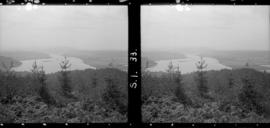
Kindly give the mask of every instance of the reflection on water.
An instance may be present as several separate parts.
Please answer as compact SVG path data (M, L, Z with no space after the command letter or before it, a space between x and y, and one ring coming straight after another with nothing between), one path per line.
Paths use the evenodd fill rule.
M192 72L197 71L197 69L195 63L197 63L200 59L200 57L195 55L189 55L191 54L186 55L186 58L182 59L164 60L155 61L158 64L153 67L146 69L152 72L158 72L160 71L165 73L168 68L169 63L172 62L173 66L176 67L179 65L180 69L182 73L188 73ZM232 68L221 64L217 59L212 58L208 57L204 57L204 59L206 62L207 66L206 70L215 70L228 69L232 69Z
M63 60L64 60L64 56L54 54L50 54L51 58L45 59L36 59L37 64L39 65L43 65L46 73L53 73L61 70L60 69L59 63ZM90 68L92 69L96 69L95 67L84 64L82 60L78 58L74 57L68 57L69 62L71 63L71 67L70 70L82 70ZM14 68L15 71L30 71L35 60L25 60L20 62L23 64L18 67Z

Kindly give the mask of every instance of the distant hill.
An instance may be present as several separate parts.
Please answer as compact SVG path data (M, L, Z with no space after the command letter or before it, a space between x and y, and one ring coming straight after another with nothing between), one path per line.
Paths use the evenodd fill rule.
M48 54L39 52L21 51L1 51L0 54L0 56L3 56L13 58L13 59L21 61L22 60L37 59L43 59L51 57Z
M0 54L0 70L3 70L4 69L3 64L8 66L9 64L10 66L11 62L13 62L15 67L17 67L22 64L20 63L22 62L19 61L33 59L40 59L47 58L51 57L47 54L38 52L21 51L1 51Z
M152 67L156 65L156 62L154 61L163 60L178 59L185 58L185 55L181 53L172 52L156 51L142 51L142 69L144 70L147 64L148 61L148 68Z
M154 61L161 60L177 59L179 59L185 58L185 55L183 53L173 52L156 51L142 51L142 56L146 58L150 59Z
M88 51L78 50L74 50L64 53L63 55L75 57L82 59L86 64L93 66L99 69L101 68L105 68L109 66L109 64L112 64L114 69L115 68L122 70L127 71L128 59L128 55L127 51ZM143 52L142 50L142 67L143 69L146 65L146 61L147 62L149 63L149 67L156 65L155 61L157 60L168 59L177 59L186 57L183 55L185 54L171 52L167 52L151 51Z
M270 51L210 51L208 52L200 53L201 56L206 56L215 58L219 60L220 62L221 63L227 66L234 68L234 69L243 67L248 63L250 68L253 68L257 70L269 70L270 68L268 68L260 65L270 65Z
M63 55L75 57L82 59L84 63L95 67L99 69L109 67L109 64L112 64L113 67L119 69L123 70L127 70L128 60L127 55L128 57L128 55L127 51L89 51L77 50L73 50L75 51L64 53Z

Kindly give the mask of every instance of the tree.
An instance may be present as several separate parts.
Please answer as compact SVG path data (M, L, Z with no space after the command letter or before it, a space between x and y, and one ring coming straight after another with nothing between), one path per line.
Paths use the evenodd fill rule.
M61 89L63 96L65 96L67 98L74 98L72 99L76 98L72 95L72 88L70 84L71 84L71 79L69 77L69 73L68 69L72 66L71 65L69 61L65 55L63 62L62 60L60 64L59 64L61 69L60 73L59 80L61 84L61 87L62 91Z
M196 79L198 86L197 85L199 93L200 96L205 98L209 98L210 97L206 94L208 93L207 80L204 69L208 68L207 67L207 65L204 59L202 58L204 57L200 57L200 60L195 64L197 68L198 72L197 70L197 75Z
M41 66L39 71L38 72L38 80L41 85L41 86L39 90L39 95L43 100L45 103L50 104L54 104L56 103L55 99L51 96L47 87L46 80L47 79L45 73L43 66Z
M108 64L109 68L113 68L113 63L111 62Z
M146 60L146 62L145 69L149 68L149 60Z
M143 103L145 103L152 94L152 89L150 88L149 90L149 85L147 83L150 81L151 77L148 72L147 68L149 68L149 61L147 58L144 68L143 67L142 71L143 69L141 77L142 81L142 86L143 84L142 89L142 94L141 98Z
M245 65L246 68L249 68L249 64L248 61Z
M126 105L123 102L124 96L123 94L117 86L113 80L114 79L108 78L105 79L105 80L107 84L107 85L104 92L102 96L103 101L108 105L110 109L116 110L123 114L126 113L127 109Z
M113 68L114 66L114 62L113 64L114 60L112 59L110 63L108 65L109 68Z
M47 89L46 79L47 81L46 75L44 69L44 67L42 66L38 66L36 61L35 60L32 66L31 73L32 71L33 80L35 84L39 84L41 86L38 86L38 94L44 103L45 102L47 104L52 105L50 104L54 104L56 103L54 98L53 98L49 92L48 87Z
M94 73L94 76L92 78L92 87L94 87L94 89L97 85L97 80L96 73Z
M34 77L37 77L37 75L36 75L39 71L38 66L36 61L36 59L32 65L32 67L31 71Z
M168 67L167 71L169 74L169 79L172 80L173 75L172 77L174 70L174 69L172 61L170 61L169 65L168 63Z
M9 64L3 63L2 62L3 69L4 67L4 72L3 85L5 89L6 97L5 97L8 104L16 94L17 92L16 88L14 86L14 81L16 78L16 76L13 70L12 70L14 67L14 63L12 60Z
M6 74L6 76L10 77L8 78L14 77L14 71L11 69L15 67L14 64L14 62L12 61L8 64L2 62L2 65L4 69L4 71Z
M263 98L262 95L257 92L254 87L254 81L250 79L248 75L246 73L245 75L242 79L243 87L242 85L241 92L239 94L239 98L240 102L245 109L246 110L250 111L254 111L259 114L261 114L263 110L263 107L260 105L259 100L261 100Z
M175 73L176 74L175 77L175 82L177 85L177 86L174 93L180 103L181 103L185 106L191 104L191 101L184 92L182 78L181 72L178 64L178 67L175 69L177 69Z
M143 71L142 72L142 76L144 76L148 75L148 70L147 70L149 67L149 60L147 58L145 65L142 69Z
M234 85L234 81L233 77L232 72L231 72L228 77L228 82L229 88L232 88Z
M33 83L32 84L36 86L33 87L31 88L33 92L38 92L40 88L40 87L35 85L39 85L40 85L39 79L40 75L39 72L40 74L40 67L38 67L36 60L35 60L32 65L32 70L31 68L32 76L32 81Z

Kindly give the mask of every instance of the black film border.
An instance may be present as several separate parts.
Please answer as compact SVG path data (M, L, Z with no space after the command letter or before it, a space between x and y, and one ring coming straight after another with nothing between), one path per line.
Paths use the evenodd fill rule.
M41 4L52 5L61 5L65 4L72 5L128 5L132 3L132 4L149 5L166 5L181 4L185 4L204 5L270 5L270 1L268 0L0 0L0 5L23 5L29 2L30 3L37 4L37 5Z
M10 124L0 123L0 128L13 127L20 127L24 128L35 127L86 127L97 128L114 127L118 128L125 127L147 127L151 128L178 127L192 128L199 127L228 127L232 128L237 127L249 128L250 127L269 127L268 123L229 123L208 123L210 124L193 123L142 123L141 102L141 64L141 37L140 33L141 29L140 22L140 5L169 5L180 4L203 5L270 5L270 0L181 0L179 4L174 0L39 0L39 3L35 3L35 0L0 0L0 5L24 5L29 2L34 4L41 5L105 5L124 5L128 6L128 37L128 41L129 45L128 50L128 59L129 63L128 70L128 92L129 96L128 107L128 123L76 123L72 124L66 123L36 123L32 124L24 123Z

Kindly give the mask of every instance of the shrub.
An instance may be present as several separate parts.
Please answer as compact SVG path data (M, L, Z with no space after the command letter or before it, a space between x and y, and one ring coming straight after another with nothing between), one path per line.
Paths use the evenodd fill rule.
M123 100L124 96L120 90L111 78L106 78L106 80L105 80L107 84L106 89L105 87L105 92L103 93L102 98L105 103L107 103L108 107L108 108L119 111L119 112L123 114L126 113L127 109L125 103L124 105L122 98Z

